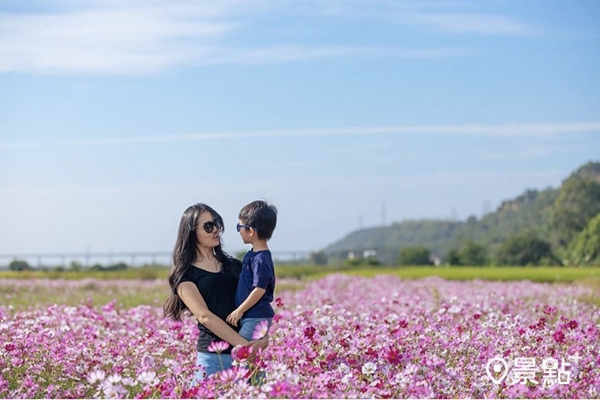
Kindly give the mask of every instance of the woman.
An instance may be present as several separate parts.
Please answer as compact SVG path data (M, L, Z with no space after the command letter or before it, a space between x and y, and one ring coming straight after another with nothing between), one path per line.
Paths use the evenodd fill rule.
M199 336L197 343L197 366L201 367L195 377L196 382L202 381L205 377L221 370L231 368L231 346L242 345L265 348L268 343L268 337L256 342L249 342L241 336L229 325L225 322L227 316L236 308L234 298L242 262L227 255L221 247L221 235L224 230L223 219L215 210L202 202L187 208L181 218L177 239L173 255L173 263L168 278L172 293L163 306L164 315L180 322L184 313L192 313L198 321ZM218 354L207 350L212 341L225 341L231 344L230 348Z

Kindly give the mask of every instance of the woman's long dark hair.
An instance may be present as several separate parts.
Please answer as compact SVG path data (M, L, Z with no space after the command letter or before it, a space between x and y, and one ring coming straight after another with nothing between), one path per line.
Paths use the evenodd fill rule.
M216 225L224 228L222 217L211 207L203 203L198 203L187 208L182 215L179 228L178 235L173 253L173 263L170 270L168 280L171 290L171 294L163 306L163 312L165 317L170 317L177 321L181 321L183 313L188 309L177 293L177 288L182 279L185 274L196 260L197 242L196 229L204 229L198 226L198 219L201 214L205 212L210 212ZM229 257L223 250L220 241L219 245L213 248L213 253L222 266L221 273L228 272L232 269L231 263L228 261ZM230 271L236 275L234 271Z

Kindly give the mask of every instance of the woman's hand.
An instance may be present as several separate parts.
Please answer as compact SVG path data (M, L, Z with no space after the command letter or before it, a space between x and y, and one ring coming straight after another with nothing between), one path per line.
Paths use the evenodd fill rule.
M269 346L268 345L269 343L269 339L268 334L263 337L263 338L256 340L251 341L250 344L252 348L252 351L255 352L259 349L265 350L264 349Z
M247 357L248 361L252 362L255 359L256 355L259 351L260 350L258 349L263 350L267 347L269 343L268 334L262 338L258 340L252 340L247 344L251 347L251 351L249 356Z

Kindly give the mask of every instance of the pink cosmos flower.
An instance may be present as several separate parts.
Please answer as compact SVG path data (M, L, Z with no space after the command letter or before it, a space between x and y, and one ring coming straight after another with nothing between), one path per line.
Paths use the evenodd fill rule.
M209 352L213 352L220 353L223 351L227 350L229 347L229 343L222 341L214 341L212 342L211 342L207 349Z
M304 332L304 336L310 339L315 335L316 331L316 330L313 326L309 326L305 328L303 332Z
M248 358L252 353L252 348L249 346L243 346L239 345L241 346L235 346L232 350L231 354L233 359L236 360L244 360Z
M403 358L402 355L398 349L394 348L389 348L386 354L385 355L386 360L392 365L396 365L400 364Z
M249 370L241 367L235 366L234 367L221 371L218 376L220 381L224 383L232 383L244 378Z
M551 315L556 313L557 311L556 307L546 306L543 311L546 314Z
M598 357L592 344L600 341L600 331L596 320L598 305L571 301L594 293L585 286L553 286L528 282L463 282L429 278L417 281L397 279L391 276L363 278L338 275L307 283L304 289L280 292L286 306L276 317L277 334L272 336L269 347L253 360L249 375L257 369L266 373L268 378L260 385L251 385L247 376L237 380L234 371L211 377L190 388L190 381L198 370L189 352L198 324L191 318L178 323L162 317L159 298L153 303L130 308L122 306L106 311L91 302L70 307L68 297L54 305L39 304L26 311L0 304L0 371L0 398L88 398L92 397L157 398L420 398L429 396L439 398L599 398L600 376L597 372ZM523 385L494 384L487 375L484 364L498 353L510 364L518 357L532 357L541 370L544 358L564 359L571 383L543 390L541 372L537 376L539 383L533 390ZM89 281L85 283L54 280L29 281L23 281L21 292L30 297L49 290L53 296L78 290L87 297L90 285L111 293L160 293L165 283ZM438 314L434 305L456 297L460 312ZM543 314L538 298L554 298L552 314ZM15 287L15 281L5 282L0 278L0 293L3 286ZM395 300L381 303L382 292ZM248 355L251 349L239 347L241 356ZM334 304L325 314L323 304ZM579 353L578 362L569 357Z
M142 362L141 363L143 368L146 369L152 368L154 366L155 362L154 358L151 355L147 354L142 358Z
M280 398L284 395L287 395L290 391L290 385L288 382L282 381L278 381L269 385L269 394L275 398Z
M578 326L578 322L576 320L572 320L566 325L571 329L576 329Z
M268 333L269 327L268 321L264 320L260 322L259 322L255 328L252 337L253 340L257 340L262 338Z
M561 330L557 330L553 335L554 340L558 343L564 343L565 339L565 335Z

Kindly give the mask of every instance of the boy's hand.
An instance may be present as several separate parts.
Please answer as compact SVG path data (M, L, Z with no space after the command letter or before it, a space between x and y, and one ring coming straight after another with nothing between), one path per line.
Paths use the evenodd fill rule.
M228 323L232 325L237 327L238 326L238 322L241 318L243 314L239 309L237 309L235 310L227 316L226 321Z

